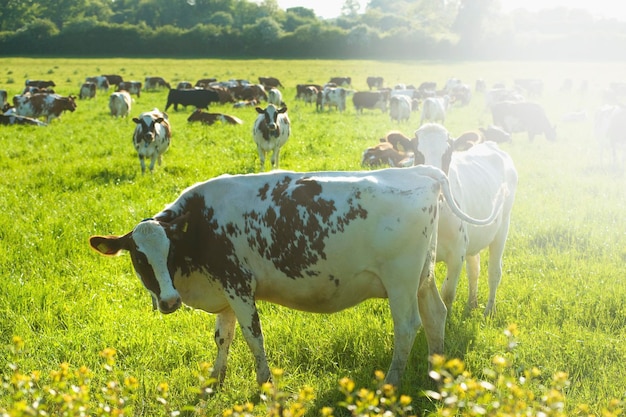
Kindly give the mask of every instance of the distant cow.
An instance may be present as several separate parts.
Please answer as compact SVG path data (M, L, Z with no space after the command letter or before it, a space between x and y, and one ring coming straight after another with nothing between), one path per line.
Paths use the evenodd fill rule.
M108 79L104 76L97 76L93 77L88 77L86 78L86 82L90 82L95 83L98 89L108 91L108 90L110 86Z
M117 90L119 91L123 90L128 91L131 95L133 94L138 96L136 97L140 97L142 87L142 83L138 81L123 81L118 85Z
M390 118L392 121L394 120L399 122L408 121L410 118L412 106L412 100L408 97L404 95L400 95L398 96L392 96L390 99Z
M445 123L446 113L449 103L449 98L447 95L442 97L427 97L424 101L422 105L422 112L420 121L420 125L424 124L424 122L441 122L443 125L444 121Z
M346 98L348 94L347 90L342 87L327 87L322 91L321 110L327 105L329 109L332 107L336 107L339 112L343 112L346 108Z
M16 114L23 116L35 118L45 117L48 124L55 118L59 118L64 111L74 112L77 106L75 100L75 96L69 96L65 97L57 94L35 94L31 95L14 96L13 101L16 110Z
M311 104L311 105L315 103L317 99L318 91L316 87L312 86L307 86L304 92L304 96L303 97L305 104Z
M80 89L79 97L80 99L93 98L96 96L96 84L92 82L86 82L84 83L83 83Z
M492 141L498 143L502 143L511 142L511 134L496 126L490 125L486 128L479 128L483 136L485 141Z
M268 93L268 103L273 104L276 106L281 106L284 104L282 96L282 93L277 88L273 87L268 90L267 95Z
M43 126L47 126L47 124L39 120L30 117L22 116L15 114L0 114L0 125L28 125Z
M177 85L176 89L181 90L195 89L191 82L187 81L180 81Z
M242 120L234 116L221 113L209 113L205 112L200 109L196 109L187 119L188 122L194 122L198 121L204 124L211 125L219 121L228 124L234 125L238 125L243 124Z
M115 117L125 117L129 115L131 110L132 104L132 100L130 94L125 90L112 93L109 98L109 107L111 115Z
M296 87L296 99L304 99L305 97L306 92L309 87L314 87L317 91L321 91L322 90L322 86L318 84L298 84Z
M0 90L0 108L2 108L3 109L8 102L8 94L6 90Z
M388 96L386 92L376 91L358 91L353 93L352 100L355 108L358 113L362 113L364 109L379 109L383 112L387 112L388 100Z
M255 108L258 114L253 127L253 138L257 146L257 149L260 160L260 167L261 171L265 171L265 161L267 153L272 152L271 161L272 168L279 169L279 161L280 151L289 138L291 131L290 121L287 112L287 107L281 107L279 108L272 104L268 104L267 108L263 109L259 107Z
M145 173L145 159L150 159L149 170L152 172L157 161L161 166L161 155L169 149L171 138L171 129L167 115L155 108L153 111L141 113L140 116L132 119L136 124L133 136L133 144L138 154L140 162L142 174Z
M377 76L368 76L366 80L369 89L372 90L372 88L374 88L379 89L383 87L383 83L384 81L383 77Z
M391 363L384 382L395 386L400 383L418 330L423 325L430 356L443 353L446 310L437 290L433 274L434 237L438 214L437 207L442 189L447 201L454 207L447 179L441 171L432 167L412 167L403 170L389 169L374 171L298 173L282 171L262 174L224 175L189 187L171 204L155 215L138 223L131 232L118 236L90 236L90 246L102 255L112 256L127 250L137 275L163 314L173 313L184 304L217 315L214 334L218 352L211 376L220 384L225 378L229 351L237 322L255 360L256 380L260 385L271 379L257 302L267 301L298 310L320 313L338 312L372 298L388 298L394 325L394 343Z
M122 76L115 74L109 74L105 75L101 75L106 78L109 83L109 85L119 86L120 83L124 81L122 77Z
M258 84L246 84L244 85L239 85L230 89L236 99L247 100L267 101L268 97L267 93L265 89L262 85Z
M486 226L478 227L466 223L453 214L446 204L440 207L437 244L437 261L444 261L447 266L447 274L441 289L441 295L449 311L455 297L459 276L465 262L469 285L468 308L477 307L477 284L480 271L480 252L485 248L489 247L489 297L484 313L488 315L494 312L496 291L502 277L502 258L508 233L511 212L514 201L518 177L512 159L493 142L487 142L470 147L465 151L457 150L457 142L450 139L450 134L444 127L438 124L429 123L422 126L415 132L415 161L439 168L448 174L453 195L461 209L473 217L481 217L496 212L497 216L495 222Z
M149 77L145 77L144 88L144 90L153 90L157 88L164 88L171 89L171 86L169 82L165 81L165 79L161 77L154 77L147 76Z
M362 155L361 163L363 166L378 167L382 165L387 165L391 167L405 167L412 166L414 162L414 154L411 152L408 153L397 149L390 142L380 142L380 143L372 147L367 148Z
M600 146L608 146L610 152L612 156L613 165L617 168L620 163L622 168L626 162L626 108L617 105L608 115L608 122L606 132L606 138L608 139L608 143L600 144ZM621 159L619 154L621 151Z
M204 88L205 89L209 87L218 80L216 78L210 77L212 78L206 78L198 80L195 84L194 87L200 88Z
M274 77L258 77L259 83L265 87L267 89L274 87L274 88L279 87L284 87L278 79Z
M335 84L336 86L343 87L351 86L351 77L334 77L329 80L330 85L331 84Z
M552 141L556 139L556 132L555 128L549 121L542 106L533 102L510 102L507 101L494 104L491 108L494 125L502 127L507 132L512 133L527 132L529 140L532 141L536 135L543 134L547 140Z
M185 107L191 105L197 108L207 109L211 103L219 103L220 99L219 95L216 91L200 89L188 89L184 90L174 89L170 89L168 95L165 111L167 111L171 105L174 105L174 110L178 111L178 105L181 105Z
M56 86L55 82L51 80L47 81L41 80L26 80L25 82L25 86L32 87L36 87L41 89L45 89L50 87L54 87Z

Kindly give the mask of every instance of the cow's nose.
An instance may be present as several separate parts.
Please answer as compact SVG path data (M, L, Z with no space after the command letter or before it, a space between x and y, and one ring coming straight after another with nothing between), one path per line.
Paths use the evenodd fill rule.
M158 305L159 311L164 314L169 314L174 312L180 307L182 302L180 297L176 297L169 299L163 299L159 300Z

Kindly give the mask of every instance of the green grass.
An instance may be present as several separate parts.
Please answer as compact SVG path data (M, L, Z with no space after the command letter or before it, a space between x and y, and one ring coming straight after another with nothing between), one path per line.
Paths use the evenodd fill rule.
M601 104L599 90L623 77L626 64L487 62L269 61L82 59L43 59L7 58L0 65L0 88L17 95L26 79L55 79L60 94L76 94L86 76L120 72L126 79L142 80L148 75L160 75L172 83L212 76L223 79L276 75L286 87L283 91L294 133L281 154L281 168L295 170L360 170L360 153L393 128L410 135L419 126L419 112L406 124L392 123L387 115L374 110L358 116L350 102L346 113L317 113L314 108L294 100L296 83L325 82L332 76L351 75L356 89L365 90L367 75L383 75L387 84L437 81L440 86L452 75L472 85L477 78L512 85L513 79L537 77L545 80L546 92L538 98L557 127L558 140L553 144L538 136L532 144L522 133L502 147L514 157L520 179L504 261L504 277L497 296L497 314L485 320L480 311L465 313L467 285L463 275L447 328L446 355L461 358L476 376L503 350L502 331L513 322L519 329L516 363L520 369L539 368L547 382L557 370L569 374L566 409L586 402L596 415L611 398L625 398L623 364L626 359L626 220L626 178L623 170L601 163L592 131L593 112ZM168 382L171 410L195 403L198 363L214 360L216 352L213 341L214 316L186 308L167 316L151 311L150 297L134 274L128 257L104 258L91 251L86 240L91 234L126 233L139 221L159 211L189 185L225 173L257 172L258 159L251 135L255 111L221 106L211 108L244 119L244 126L191 126L185 121L191 111L168 111L173 129L173 144L153 174L142 175L131 141L134 122L108 116L108 95L99 93L94 100L79 100L78 109L44 128L13 126L0 129L0 300L0 372L8 373L10 339L16 334L25 340L25 351L18 357L21 370L39 370L45 377L63 362L92 369L94 382L107 381L100 352L109 346L117 351L116 369L140 380L134 415L149 416L165 414L157 400L159 382ZM283 384L292 393L309 384L315 392L311 415L342 400L336 381L347 375L359 385L370 385L376 369L386 370L391 358L393 329L386 301L374 300L338 314L323 317L262 303L260 309L270 366L284 369ZM239 331L230 354L228 376L222 389L207 402L208 415L215 415L235 404L259 399L252 357ZM434 409L419 393L433 387L427 376L426 343L421 331L417 338L401 392L413 397L416 410ZM445 124L453 135L491 123L480 94L475 94L469 107L452 109ZM165 105L167 91L145 92L133 104L132 115ZM589 94L558 92L565 77L589 81ZM562 113L585 108L590 116L586 122L568 125L560 122ZM483 308L487 297L485 253L478 297ZM10 399L0 396L0 409Z

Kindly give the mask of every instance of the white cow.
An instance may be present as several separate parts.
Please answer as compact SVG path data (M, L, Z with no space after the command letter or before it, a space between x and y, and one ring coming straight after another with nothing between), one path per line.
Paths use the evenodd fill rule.
M604 105L596 111L594 118L594 124L593 126L595 138L598 142L599 158L600 163L603 163L604 157L604 152L609 151L612 155L612 163L616 164L616 153L617 149L613 147L609 135L609 129L611 125L616 126L618 125L617 119L613 123L614 116L623 117L620 105ZM617 137L614 127L611 135Z
M253 139L257 145L257 149L260 160L260 170L265 171L265 161L267 153L272 152L271 161L272 168L279 169L279 161L280 151L289 138L291 131L290 121L287 112L287 107L283 107L279 108L272 104L270 104L264 109L257 107L255 108L258 114L253 126Z
M474 221L461 213L453 202L445 174L437 168L418 166L374 171L300 173L281 171L260 174L224 175L188 188L173 203L123 236L91 236L90 246L103 255L115 255L121 251L128 251L137 274L162 313L173 313L184 303L194 308L217 314L215 334L217 353L212 376L220 382L225 378L228 354L237 321L256 362L256 378L259 384L270 380L271 375L265 351L261 322L255 302L262 300L309 312L332 313L348 308L370 298L388 298L394 329L394 351L385 382L399 385L417 332L423 322L430 355L443 352L446 311L433 278L434 239L440 191L465 220Z
M112 93L109 98L109 108L112 116L117 117L125 117L129 115L132 107L132 100L130 95L126 90Z
M137 124L133 136L133 144L138 154L140 162L142 173L145 173L145 159L149 157L150 161L149 170L152 172L157 161L161 166L161 155L169 148L171 139L171 128L169 123L167 114L162 112L156 108L151 111L142 113L139 116L131 119Z
M340 111L338 112L343 112L346 108L346 99L348 95L348 90L342 87L325 87L322 92L322 100L321 105L322 111L326 105L328 108L335 107Z
M422 105L422 112L420 122L420 126L426 122L436 122L440 121L442 124L445 122L446 112L449 105L449 96L446 96L440 97L427 97L424 101Z
M390 98L390 119L400 122L409 120L411 114L412 104L412 100L408 96L404 95L395 95Z
M278 107L282 106L284 104L282 94L279 89L273 87L272 86L267 93L268 94L268 98L267 100L269 104L273 104Z
M415 133L415 158L428 165L438 167L448 174L453 194L462 210L476 218L490 213L494 205L493 201L501 192L505 192L505 200L494 223L483 227L469 225L455 217L447 206L441 208L438 233L437 260L445 262L447 266L447 275L441 290L442 298L449 309L455 297L459 276L465 260L469 284L468 308L477 307L477 283L480 270L480 251L489 246L489 297L485 310L486 316L494 311L496 291L502 276L502 258L509 227L510 217L515 195L517 180L517 173L511 158L493 142L487 142L473 146L468 151L455 151L455 141L451 140L448 132L442 125L430 123L422 126Z

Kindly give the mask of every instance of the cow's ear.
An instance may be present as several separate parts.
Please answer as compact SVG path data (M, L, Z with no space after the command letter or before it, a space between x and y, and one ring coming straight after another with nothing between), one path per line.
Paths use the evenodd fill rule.
M103 255L110 256L114 256L119 254L123 250L128 250L129 246L130 239L130 233L123 236L92 236L88 239L91 247L98 252Z
M190 219L191 217L189 212L188 212L172 220L168 223L162 223L162 226L166 232L167 236L172 240L178 240L182 239L189 229L190 225Z
M135 117L131 120L137 124L141 123L141 121L136 117Z
M280 113L284 113L287 112L287 107L285 106L281 108L277 111Z
M257 113L262 114L264 113L264 109L261 108L257 106L256 108L255 106L255 111L256 109Z

